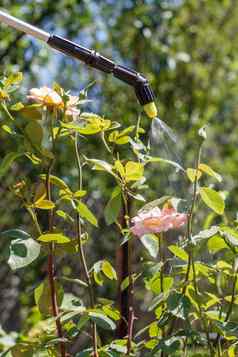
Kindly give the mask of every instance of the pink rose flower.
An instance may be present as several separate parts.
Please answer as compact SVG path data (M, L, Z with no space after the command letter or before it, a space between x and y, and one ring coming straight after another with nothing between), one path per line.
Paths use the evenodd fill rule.
M54 90L45 86L44 87L38 88L33 88L30 90L30 94L28 98L36 102L46 106L49 107L55 107L62 110L64 109L64 103L62 97ZM77 107L79 103L79 99L77 96L73 96L69 95L67 101L65 105L65 112L66 116L75 117L79 116L80 112L80 111Z
M44 87L38 88L33 88L30 90L28 98L38 103L45 105L49 107L59 107L63 105L63 101L61 97L57 92L52 89L45 86Z
M175 229L179 228L184 225L187 221L187 214L177 212L175 208L165 208L161 209L156 207L149 211L140 213L132 219L133 226L130 228L133 234L139 237L143 236L144 234L165 232L171 229Z

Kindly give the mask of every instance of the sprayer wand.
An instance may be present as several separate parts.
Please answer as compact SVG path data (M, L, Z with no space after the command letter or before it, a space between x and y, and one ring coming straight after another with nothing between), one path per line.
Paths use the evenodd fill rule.
M113 74L113 76L130 85L134 88L139 103L143 106L145 111L149 117L153 118L157 116L157 110L154 101L154 94L147 79L141 74L129 68L115 63L111 60L101 55L97 52L86 48L57 35L51 34L20 20L0 10L0 21L16 29L47 43L51 47L70 56L82 61L89 66L102 71L106 73Z

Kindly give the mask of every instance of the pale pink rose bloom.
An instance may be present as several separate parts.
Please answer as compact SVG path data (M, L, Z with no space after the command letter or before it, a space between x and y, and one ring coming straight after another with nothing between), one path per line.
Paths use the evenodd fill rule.
M45 86L44 87L38 88L33 88L30 90L28 98L38 103L43 104L47 106L53 107L54 106L59 107L63 105L63 101L61 97L57 92L52 89Z
M179 228L185 224L187 220L187 214L177 212L175 208L163 208L162 210L156 207L148 211L140 213L132 219L133 226L130 228L133 234L139 237L143 236L144 234L165 232L171 229L175 229Z

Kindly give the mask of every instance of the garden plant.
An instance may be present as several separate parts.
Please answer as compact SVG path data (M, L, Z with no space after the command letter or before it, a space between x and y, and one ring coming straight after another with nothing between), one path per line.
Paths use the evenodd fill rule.
M0 233L4 246L1 256L15 273L37 266L39 274L36 283L27 290L30 297L23 330L12 334L1 332L1 356L25 357L36 356L116 357L125 356L221 356L233 357L237 355L238 332L237 323L237 256L238 236L236 216L231 221L226 214L225 203L227 194L222 184L222 176L209 166L209 158L203 156L203 146L208 145L209 129L202 127L197 134L193 167L184 167L176 161L153 155L148 139L149 135L142 126L144 113L137 116L131 126L125 127L123 117L120 123L90 111L91 101L88 97L89 87L83 90L75 97L55 82L51 87L29 88L27 96L21 91L22 73L12 73L1 77L0 85L1 129L7 139L14 143L16 151L6 152L0 163L0 174L2 182L7 175L13 175L14 165L27 165L28 169L26 176L14 178L14 184L7 188L21 210L26 210L30 220L10 227ZM164 166L169 166L184 184L187 194L181 197L179 190L174 197L168 194L166 186L162 197L156 196L148 200L148 193L150 187L149 172L156 165L158 182ZM111 195L104 207L104 220L99 222L92 209L95 196L88 189L88 183L91 177L98 177L98 191L102 190L106 175L110 178L112 185ZM94 249L94 240L98 238L103 246L104 238L97 235L100 224L108 226L111 233L114 256L103 254L99 261L93 261L90 251ZM71 169L60 178L58 171L64 164L60 158L60 151L67 150L70 155L67 159ZM100 140L104 146L104 152L88 152L87 145L91 140ZM81 269L79 277L67 267L67 262L74 258ZM148 119L151 123L153 133L157 119ZM78 294L72 294L71 286L76 286Z

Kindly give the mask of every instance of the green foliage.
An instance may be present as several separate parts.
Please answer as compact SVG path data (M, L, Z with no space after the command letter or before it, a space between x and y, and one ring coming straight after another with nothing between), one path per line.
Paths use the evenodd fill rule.
M4 238L7 242L7 249L5 248L6 253L8 257L7 261L12 270L16 270L27 266L37 259L40 253L40 244L35 241L29 234L21 230L17 229L13 229L1 233L2 238Z
M207 206L213 210L218 214L223 214L225 206L224 200L220 194L214 190L210 188L206 187L201 187L200 190L200 194L202 199Z
M53 242L57 243L58 244L62 244L70 242L70 238L67 237L60 233L49 233L45 234L41 234L43 235L39 236L38 241L46 243Z
M49 282L46 278L34 291L34 296L35 302L41 314L46 315L51 315L52 313L51 298L51 292ZM63 298L64 292L62 287L60 284L56 284L56 293L58 305L60 306L63 300Z
M151 150L147 144L148 122L142 117L136 122L138 107L130 87L100 75L94 91L99 97L103 93L103 101L93 103L92 108L106 114L106 118L88 111L91 105L85 96L88 87L80 93L77 109L82 113L77 119L64 114L69 94L55 83L54 88L64 101L60 108L46 107L40 103L28 104L17 89L22 79L21 73L6 75L0 81L1 129L2 148L1 152L0 175L2 179L2 226L27 227L27 233L21 229L4 231L1 235L3 261L7 261L13 270L24 268L17 273L22 282L19 300L23 319L21 332L13 334L1 332L0 347L6 356L59 356L61 343L73 349L75 341L80 339L80 351L73 353L78 356L90 356L93 352L95 336L88 337L97 327L98 351L99 357L127 355L130 343L130 356L181 356L216 355L234 357L237 353L237 252L238 238L236 217L237 195L236 105L237 99L237 46L234 40L237 24L238 5L231 0L220 3L212 1L162 2L155 1L135 2L81 2L60 0L56 3L47 1L35 11L35 5L28 2L24 3L24 12L21 2L4 3L8 10L39 25L50 26L54 22L72 38L78 35L80 26L83 26L82 39L106 54L115 53L120 60L148 76L159 97L159 112L164 121L177 129L180 139L171 146L160 136L158 146L151 141ZM1 29L1 64L6 72L10 62L16 67L30 68L27 74L26 87L46 75L38 68L45 68L50 53L33 43L30 51L25 51L30 43L28 38L22 39L5 27ZM144 215L153 208L172 209L188 214L186 227L179 227L176 232L163 232L161 237L153 231L137 239L131 235L131 219L137 210ZM114 307L114 302L119 301L118 292L126 295L134 282L136 315L128 325L134 335L130 341L125 338L115 340L113 331L122 317ZM50 75L76 91L82 75L82 85L91 78L91 73L80 73L65 57L49 58L55 65ZM52 267L51 257L56 268L53 274L56 301L59 309L57 317L52 308L52 283L47 276L35 291L35 303L42 314L32 312L31 290ZM121 279L120 258L115 264L115 253L118 248L126 251L127 245L134 264L131 272ZM182 161L164 154L163 145L171 151L183 151ZM77 294L62 304L63 292L69 289ZM146 227L163 224L150 216ZM196 163L197 147L202 143L200 162ZM55 320L62 325L63 337L59 336ZM78 146L78 158L74 151L74 146ZM44 190L37 189L40 180ZM206 134L205 124L211 124ZM210 214L202 202L212 210ZM209 337L215 338L215 343L209 341ZM137 249L141 242L144 249ZM34 57L34 67L30 66Z

